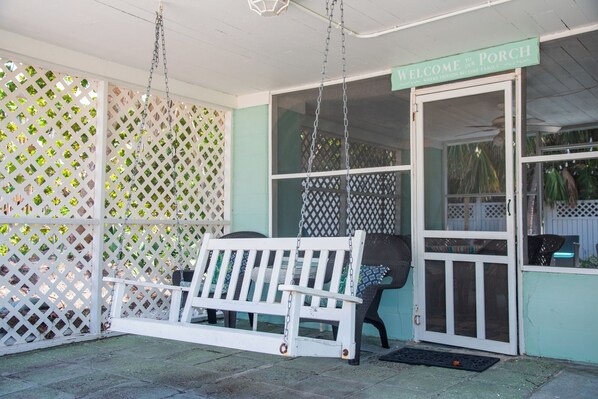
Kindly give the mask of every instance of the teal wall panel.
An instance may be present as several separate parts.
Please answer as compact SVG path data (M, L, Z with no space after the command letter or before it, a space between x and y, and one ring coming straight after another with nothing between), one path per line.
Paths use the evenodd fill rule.
M232 155L232 222L231 231L252 230L268 235L268 199L268 105L233 110Z
M598 275L585 275L533 272L524 272L523 285L523 301L525 352L529 355L594 363L598 363Z

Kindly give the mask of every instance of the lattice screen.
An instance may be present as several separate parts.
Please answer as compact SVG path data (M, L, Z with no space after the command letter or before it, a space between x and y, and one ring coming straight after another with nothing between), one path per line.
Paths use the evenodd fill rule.
M398 176L394 173L380 173L372 174L356 175L352 177L353 193L353 213L356 227L371 233L381 233L394 234L397 217L396 213L397 195L398 188L397 184Z
M338 170L343 168L341 156L341 139L338 137L319 132L317 138L312 168L313 171L323 171ZM306 172L310 154L311 138L312 132L302 131L301 136L302 171Z
M583 218L594 218L598 217L598 201L594 200L579 200L576 207L572 208L565 202L558 202L555 204L556 212L556 216L560 218L568 218L572 217Z
M305 228L307 236L338 236L340 231L341 215L340 211L341 207L341 194L340 189L341 177L326 177L324 178L312 178L313 187L310 191L306 207Z
M397 206L399 177L394 173L378 173L376 174L360 174L351 176L353 197L353 223L355 229L363 229L371 233L395 233L397 219ZM346 206L345 177L312 178L313 187L306 205L306 234L313 236L337 236L345 233ZM350 141L350 169L396 165L396 152L386 148L369 144ZM344 162L340 159L343 151L342 140L336 136L319 132L313 170L318 171L338 170L344 168ZM312 137L304 131L301 136L302 148L303 170L306 170Z
M89 330L91 264L93 227L86 221L93 217L95 189L94 172L96 165L96 83L91 81L35 67L1 59L0 72L0 177L2 188L0 195L0 329L0 347L85 333ZM5 223L2 218L24 217L72 219L73 223Z
M96 84L89 81L4 60L0 74L0 100L1 104L0 115L2 130L0 134L2 168L0 176L3 190L0 206L4 215L15 216L72 217L87 218L92 216L94 192L93 172L95 168L94 158L96 131L94 120L96 116Z
M504 203L486 203L483 208L483 212L484 218L490 219L494 218L499 219L505 218L506 214L506 207Z
M95 181L98 162L97 82L7 60L0 59L0 299L0 348L86 334L90 332L91 312L99 316L101 309L91 309L93 264L96 256L100 256L104 275L109 275L118 250L119 222L123 217L126 202L132 192L131 223L124 235L124 256L117 275L155 281L169 281L174 269L192 265L200 238L206 233L223 234L225 201L224 192L224 112L176 101L173 128L178 158L175 177L172 162L170 141L166 136L166 109L164 100L156 96L150 98L148 122L142 136L144 143L137 175L133 178L132 170L134 149L143 103L139 93L114 86L109 86L108 111L108 135L106 139L106 182ZM150 294L140 290L129 293L128 314L161 314L168 306L169 292ZM105 192L105 239L103 248L93 248L93 241L103 220L95 213L100 191ZM174 220L175 201L180 214L184 265L175 264L178 257ZM111 288L104 285L101 295L108 305ZM173 196L176 176L178 197Z
M153 282L170 282L173 271L192 267L199 241L206 231L221 236L225 224L206 227L186 224L190 220L224 221L224 125L225 121L223 112L176 101L172 107L174 144L171 140L168 123L168 109L165 99L155 96L150 96L145 132L138 132L145 100L141 93L116 86L110 86L108 101L108 130L106 200L106 210L109 217L123 219L128 197L132 195L130 211L131 223L124 236L123 258L118 264L118 272L109 269L115 263L119 247L118 240L122 230L115 224L106 229L104 256L107 268L104 273ZM168 292L159 295L140 290L130 292L125 299L129 301L129 310L135 315L162 314L168 310ZM175 204L178 204L182 235L183 265L178 265L177 226L160 223L175 219ZM140 136L143 143L136 175L133 170L136 143ZM173 145L177 152L176 169L172 153ZM136 224L135 220L154 221L149 224ZM102 296L110 296L110 288L106 286ZM175 179L177 187L175 199Z

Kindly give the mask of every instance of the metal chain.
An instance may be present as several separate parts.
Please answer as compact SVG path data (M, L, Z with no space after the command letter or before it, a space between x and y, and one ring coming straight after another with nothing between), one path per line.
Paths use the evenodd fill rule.
M327 38L326 36L323 64L321 72L321 76L316 103L316 107L310 146L310 154L308 160L306 178L303 184L302 201L302 205L300 213L299 228L297 238L295 259L297 259L304 226L307 208L308 195L311 185L311 175L313 167L313 163L315 156L315 149L318 132L319 122L319 117L321 110L321 105L328 58L334 8L337 0L326 0L326 10L328 17ZM332 1L331 5L328 4Z
M170 97L167 62L166 54L165 33L162 12L162 5L160 11L159 21L161 36L164 75L168 116L167 118L169 131L171 159L172 161L172 166L171 179L173 183L174 193L174 209L176 225L177 243L177 255L178 253L177 263L179 270L181 284L184 280L184 273L182 243L182 239L179 210L178 189L177 181L178 177L178 156L177 152L178 146L178 141L175 137L172 126L172 109L173 103Z
M326 0L326 13L328 17L327 35L325 42L325 48L320 83L318 90L317 102L310 147L310 155L308 159L306 178L303 184L302 201L299 224L298 235L297 234L295 253L292 262L291 271L294 275L294 270L297 264L307 207L308 197L309 190L311 186L311 176L314 157L315 159L315 149L318 131L320 111L328 58L334 10L337 0ZM287 310L283 335L283 342L280 347L280 353L285 354L288 349L288 329L290 321L290 315L292 298L292 294L288 293ZM342 4L343 0L340 0L342 11ZM294 284L294 277L291 283Z
M346 210L347 214L346 218L347 222L347 232L349 243L349 269L350 295L355 295L353 261L353 237L354 233L352 213L351 179L350 170L350 155L349 146L347 93L346 72L346 39L344 27L344 5L342 0L340 2L340 18L341 40L342 66L342 84L343 106L344 139L345 153L346 185L347 199Z
M160 38L161 38L164 68L164 73L166 88L168 119L171 144L172 149L176 149L173 143L172 126L171 103L169 93L167 70L165 47L164 31L162 11L162 5L160 5L160 11L156 12L155 27L155 39L153 52L145 95L143 100L144 104L139 125L139 134L134 153L134 160L132 168L130 192L124 208L124 218L120 228L120 232L118 238L119 245L116 260L113 267L112 276L116 277L124 251L124 236L130 218L132 214L131 210L133 195L133 183L139 171L138 168L141 157L143 145L143 135L145 130L154 70L158 67L159 56ZM179 268L182 263L182 256L180 234L180 222L178 212L178 206L176 180L176 152L172 152L173 156L173 178L175 189L175 206L178 237ZM107 319L110 320L111 312L111 307L107 308ZM111 297L115 289L113 284ZM181 282L182 280L182 270L181 272ZM111 323L108 321L106 325Z

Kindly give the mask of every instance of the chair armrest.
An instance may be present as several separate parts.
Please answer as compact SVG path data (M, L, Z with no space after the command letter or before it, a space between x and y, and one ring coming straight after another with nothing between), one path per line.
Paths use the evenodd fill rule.
M325 298L344 301L349 302L353 302L357 304L361 304L363 299L354 296L343 294L336 293L324 290L322 290L295 285L279 285L279 290L284 291L291 293L297 293L315 296Z
M160 289L165 289L175 291L189 291L189 287L184 287L172 285L152 283L153 282L148 282L132 280L128 280L119 278L108 277L104 277L103 281L107 282L111 282L117 284L132 285L146 287L150 287Z

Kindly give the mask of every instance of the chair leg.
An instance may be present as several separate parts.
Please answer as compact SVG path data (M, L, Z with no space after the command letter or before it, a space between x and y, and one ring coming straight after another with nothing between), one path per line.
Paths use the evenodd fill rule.
M207 309L208 323L211 324L217 324L217 319L216 310L214 309Z
M381 346L384 348L390 348L388 340L387 333L384 322L381 319L377 314L375 319L370 317L365 318L365 322L371 324L378 330L380 337L381 342Z
M236 326L236 312L232 311L224 311L224 326L230 328L235 328Z
M374 325L379 332L380 337L381 341L381 346L384 348L389 348L387 333L384 323L378 314L378 310L382 295L382 290L377 291L373 300L366 313L365 318L365 322Z

